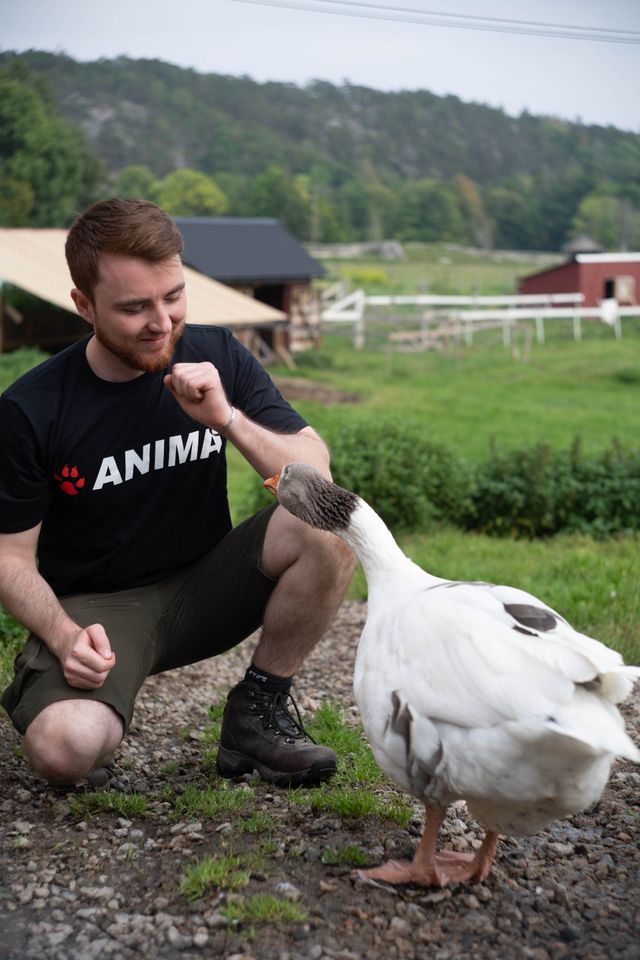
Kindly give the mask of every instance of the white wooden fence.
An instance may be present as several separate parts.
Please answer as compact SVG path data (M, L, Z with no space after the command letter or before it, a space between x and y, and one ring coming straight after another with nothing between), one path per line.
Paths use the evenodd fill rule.
M584 318L598 319L612 327L616 339L622 338L622 317L640 316L640 306L620 307L615 300L605 300L597 307L580 306L585 297L580 293L498 296L370 295L359 289L326 306L322 314L325 323L354 323L354 346L360 350L365 344L367 308L417 307L424 308L420 316L420 330L391 332L388 337L392 342L410 344L416 349L431 347L440 340L454 337L463 338L466 344L472 344L475 331L501 328L503 343L510 344L516 324L522 320L534 320L537 341L542 344L545 339L545 320L571 319L574 339L580 340L582 336L582 322Z

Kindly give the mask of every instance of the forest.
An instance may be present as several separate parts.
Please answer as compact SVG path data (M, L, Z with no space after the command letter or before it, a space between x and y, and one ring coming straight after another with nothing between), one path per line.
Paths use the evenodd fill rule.
M315 242L366 241L394 238L403 241L446 241L486 248L558 251L573 235L586 234L606 249L638 249L640 242L640 134L523 113L515 118L496 108L421 91L384 92L363 87L317 81L304 86L197 72L155 60L116 59L82 63L61 54L30 51L20 54L0 52L0 225L65 226L91 200L110 195L141 196L158 202L174 215L278 216L299 240Z

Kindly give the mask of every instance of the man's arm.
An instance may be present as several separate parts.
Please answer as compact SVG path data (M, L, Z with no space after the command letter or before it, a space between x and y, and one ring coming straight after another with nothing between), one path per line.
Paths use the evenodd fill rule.
M42 640L61 663L65 678L71 686L83 689L94 689L102 685L116 660L102 625L95 624L83 629L67 615L52 590L38 572L36 561L36 549L41 525L19 533L0 534L0 601L12 616Z
M316 432L309 426L294 434L280 434L272 432L247 418L240 411L236 411L232 425L225 432L225 436L240 452L262 478L265 479L280 471L288 462L302 461L316 466L327 479L331 479L329 464L329 454L326 446Z
M211 362L175 364L170 375L165 376L165 384L182 408L194 419L210 428L224 432L224 436L238 449L256 471L265 479L277 472L288 462L303 461L315 466L330 480L329 454L325 444L314 430L308 426L294 434L283 434L274 432L249 419L239 409L233 409L233 421L229 424L232 409L225 393L216 367Z

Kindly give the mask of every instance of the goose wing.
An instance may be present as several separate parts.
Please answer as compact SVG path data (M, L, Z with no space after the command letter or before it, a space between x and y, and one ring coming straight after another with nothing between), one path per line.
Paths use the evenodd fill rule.
M425 589L400 605L387 604L373 616L373 642L368 641L369 623L365 629L363 657L359 657L358 673L364 679L369 671L378 672L380 659L384 666L384 689L397 692L418 716L464 728L488 727L514 720L552 717L572 700L577 684L602 688L601 676L620 676L629 689L640 668L625 667L619 655L599 642L576 632L560 615L526 592L484 584L450 583Z

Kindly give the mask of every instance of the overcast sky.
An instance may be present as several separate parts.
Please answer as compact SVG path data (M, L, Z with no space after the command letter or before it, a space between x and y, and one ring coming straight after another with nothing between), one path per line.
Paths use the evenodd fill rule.
M31 48L66 53L78 60L116 57L155 58L208 73L246 75L258 81L277 80L303 85L313 79L367 86L382 90L423 89L501 108L512 115L525 111L640 132L640 0L483 0L388 0L365 0L356 6L343 0L160 0L2 0L0 49L21 51ZM545 31L549 27L500 24L488 18L565 25L562 32L575 35L577 26L620 31L627 42L618 43L490 31L488 27ZM444 13L459 17L443 27ZM472 25L465 17L486 18Z

